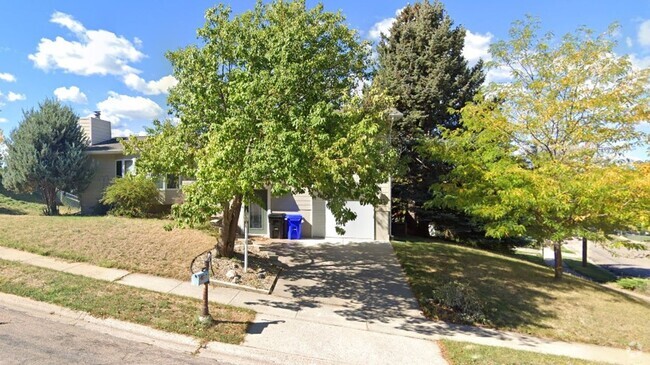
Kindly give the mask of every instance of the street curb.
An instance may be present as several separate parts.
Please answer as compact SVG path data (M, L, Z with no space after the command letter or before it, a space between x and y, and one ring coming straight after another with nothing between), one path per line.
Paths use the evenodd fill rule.
M199 348L200 344L199 340L185 335L175 334L166 332L141 325L109 318L105 319L94 317L85 312L72 310L67 308L10 294L0 293L0 304L10 309L27 314L31 316L56 322L76 326L128 340L152 345L163 349L192 354Z
M198 357L234 363L240 365L256 365L303 364L326 365L341 364L313 358L276 351L254 348L246 346L214 342L210 342L202 346L199 340L189 336L162 331L141 325L110 318L103 319L95 317L85 312L73 310L48 303L0 292L0 306L38 318L68 325L75 326L127 340L151 345L166 350L193 355Z

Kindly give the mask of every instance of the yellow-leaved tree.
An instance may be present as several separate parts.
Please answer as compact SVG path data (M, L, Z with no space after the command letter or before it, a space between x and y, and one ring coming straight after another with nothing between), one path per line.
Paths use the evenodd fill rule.
M511 40L498 42L491 46L492 66L509 71L511 78L508 82L489 85L475 102L461 110L464 128L446 131L441 138L430 145L429 151L455 167L443 183L432 186L435 197L429 204L458 208L486 223L486 234L493 237L528 236L540 242L551 242L555 250L555 278L562 278L562 242L572 237L581 236L601 240L612 230L648 226L650 210L650 163L634 162L625 157L631 149L648 144L648 135L639 128L640 124L650 120L649 69L636 70L627 57L615 55L614 26L599 36L584 27L556 42L552 34L538 36L539 23L530 19L514 24L510 32Z

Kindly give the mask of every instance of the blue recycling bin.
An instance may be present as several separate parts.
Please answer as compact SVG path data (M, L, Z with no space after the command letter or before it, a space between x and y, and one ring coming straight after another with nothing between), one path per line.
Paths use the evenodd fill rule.
M287 226L287 239L300 239L301 237L302 215L298 214L286 214Z

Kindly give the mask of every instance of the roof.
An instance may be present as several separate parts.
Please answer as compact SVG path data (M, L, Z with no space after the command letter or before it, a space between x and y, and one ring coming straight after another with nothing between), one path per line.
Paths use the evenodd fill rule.
M125 151L120 141L130 137L117 137L106 141L89 146L86 150L87 153L92 154L121 154ZM143 140L147 138L146 136L136 136L136 139Z

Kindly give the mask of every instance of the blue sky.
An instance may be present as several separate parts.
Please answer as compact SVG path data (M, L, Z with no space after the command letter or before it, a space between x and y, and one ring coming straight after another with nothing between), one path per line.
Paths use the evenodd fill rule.
M72 106L81 117L100 109L103 116L114 123L114 135L140 133L154 119L166 116L166 89L174 83L170 66L164 55L166 51L183 47L196 42L196 29L202 25L204 11L217 3L203 0L180 0L44 1L0 1L0 128L7 136L22 118L22 110L33 107L46 97L57 97ZM650 1L586 1L582 0L502 1L451 0L443 2L453 20L468 30L465 52L471 61L487 56L487 48L491 42L508 38L508 30L512 22L528 14L539 17L545 30L561 35L583 25L601 33L614 21L621 24L617 53L629 55L638 67L650 67ZM332 11L342 11L351 27L358 30L362 38L375 40L380 31L388 29L396 11L407 5L408 1L324 0L325 9ZM255 0L226 1L236 13L252 8ZM632 157L648 159L647 149L638 149Z

